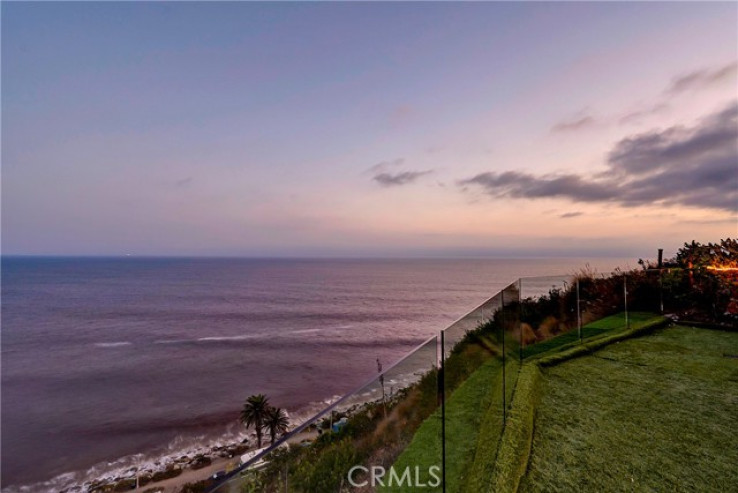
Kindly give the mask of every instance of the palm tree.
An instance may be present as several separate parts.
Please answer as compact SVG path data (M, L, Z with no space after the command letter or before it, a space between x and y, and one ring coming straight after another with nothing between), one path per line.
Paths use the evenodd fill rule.
M270 407L267 411L264 423L264 427L269 430L272 445L274 444L276 436L279 434L284 434L287 430L289 423L288 418L284 410L280 408Z
M242 410L240 414L240 420L247 428L254 427L257 435L258 448L262 448L262 438L265 418L270 407L267 397L263 394L257 394L249 397L245 402Z

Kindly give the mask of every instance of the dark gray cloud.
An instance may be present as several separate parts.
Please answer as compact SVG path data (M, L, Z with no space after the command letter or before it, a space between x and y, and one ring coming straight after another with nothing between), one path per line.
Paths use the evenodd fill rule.
M537 175L516 171L508 171L500 173L483 173L458 183L463 187L475 184L494 197L529 198L565 198L577 202L609 202L631 207L655 203L699 207L730 211L738 211L738 102L733 102L724 109L708 116L691 128L678 126L628 137L619 141L607 155L607 171L594 177L575 174Z
M176 187L180 188L189 186L194 181L193 177L187 177L175 181L174 184Z
M626 138L617 143L608 156L608 162L614 173L626 175L643 175L669 167L674 171L701 167L701 164L735 156L735 151L738 115L738 104L731 104L723 110L709 116L702 120L701 124L691 128L675 126L662 131L653 131Z
M554 132L564 132L580 130L586 128L593 126L595 124L595 120L592 116L587 115L581 116L571 119L559 122L552 126L551 131Z
M376 174L379 173L385 173L389 170L398 166L400 166L405 162L405 158L397 158L393 160L382 161L368 168L367 172Z
M407 171L394 174L388 173L380 173L374 176L372 179L384 187L406 185L414 182L422 176L432 173L432 170L427 170L423 171Z
M664 92L669 95L675 95L690 90L706 88L735 76L738 69L738 62L733 62L724 66L713 69L700 69L674 78L671 84Z
M570 212L562 214L558 217L563 218L570 218L577 217L583 215L583 212L577 211L573 212Z
M615 192L605 183L589 181L575 174L557 175L545 175L538 177L531 174L514 171L509 171L501 173L483 173L469 179L460 181L460 185L480 185L491 195L498 197L521 198L537 198L554 197L569 198L576 197L577 201L592 202L597 202L614 197Z

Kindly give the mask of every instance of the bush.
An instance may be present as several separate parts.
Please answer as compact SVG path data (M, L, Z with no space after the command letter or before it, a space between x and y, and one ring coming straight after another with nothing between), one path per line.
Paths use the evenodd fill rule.
M496 458L489 453L481 460L490 459L493 466L482 470L484 474L475 479L482 487L476 491L516 492L520 481L526 470L532 442L536 407L539 399L540 371L536 363L523 366L519 374L513 404L505 425L505 429ZM487 470L492 468L491 475Z
M319 453L310 453L298 464L296 473L293 482L303 491L337 491L339 487L344 481L350 468L359 462L358 453L352 442L347 439L328 446Z
M180 488L180 493L203 493L207 491L210 486L212 486L212 481L208 479L209 480L205 480L193 483L187 483Z
M152 482L155 482L176 477L182 474L182 469L173 467L169 467L164 471L160 471L153 474L152 478Z
M190 467L195 470L203 468L208 466L212 464L212 458L201 455L197 455L190 463Z
M118 492L127 491L135 489L136 485L136 479L128 479L117 482L114 486L113 491Z

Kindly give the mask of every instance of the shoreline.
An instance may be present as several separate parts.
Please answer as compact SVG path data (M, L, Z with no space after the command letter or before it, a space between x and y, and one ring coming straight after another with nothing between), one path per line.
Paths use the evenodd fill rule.
M184 485L209 479L215 472L239 466L241 454L258 449L255 444L256 436L253 430L246 430L241 423L233 420L224 424L221 433L205 437L179 437L164 447L168 452L138 453L121 457L111 462L100 462L85 470L81 469L60 474L48 480L14 485L2 489L1 493L51 492L60 493L106 493L116 491L179 493ZM351 415L368 403L378 399L379 387L363 387L343 396L337 395L328 398L313 400L289 415L291 431L301 426L343 397L350 398L333 411L337 418ZM321 428L327 418L323 416L286 442L292 445L305 441L311 441L319 436L316 425ZM398 390L406 387L417 380L417 370L389 376L388 385L395 385ZM180 439L190 440L190 444L177 449L175 443Z
M129 491L140 493L153 490L163 493L176 493L180 491L180 488L189 483L194 483L208 479L218 471L225 470L230 466L237 467L240 462L240 456L236 456L228 458L220 457L213 460L210 465L197 469L188 468L184 469L182 473L175 477L147 484ZM287 444L296 445L307 440L312 441L320 435L316 431L311 430L309 431L304 431L287 440ZM257 446L249 449L247 451L257 450Z
M111 461L101 461L87 469L79 469L59 474L48 480L17 484L2 489L1 493L53 492L58 493L105 493L120 491L179 493L184 485L207 480L216 472L240 465L240 456L249 451L257 450L255 431L246 429L239 421L232 420L223 424L220 433L215 433L209 437L180 435L157 452L143 452L127 455ZM290 431L309 422L341 398L349 398L331 412L335 419L349 417L368 403L380 398L379 386L373 381L349 393L311 401L288 415L290 422ZM321 416L301 432L287 439L286 443L293 445L306 441L312 441L319 436L318 428L327 428L327 416ZM415 382L418 377L417 369L406 373L388 374L387 385L399 391ZM184 440L188 445L177 444ZM268 440L261 445L268 446Z
M239 423L232 421L224 425L220 434L216 433L199 441L196 437L188 438L193 442L180 448L175 446L177 438L157 452L141 452L120 457L111 461L101 461L89 467L60 473L46 480L13 484L8 486L3 485L1 493L51 492L58 493L80 493L113 491L116 484L124 488L122 483L131 482L135 483L137 476L151 478L158 474L162 475L168 470L182 470L177 476L146 483L144 487L135 489L135 491L144 491L161 483L183 477L196 479L191 479L182 484L208 478L202 475L215 464L223 466L216 470L225 469L229 461L239 461L241 455L249 451L256 450L256 436L253 430L247 430ZM300 413L296 413L298 417L291 429L305 421ZM134 491L133 485L119 491Z
M197 481L208 478L204 475L212 466L219 465L225 468L229 461L239 461L242 454L257 448L255 442L255 432L243 430L241 434L225 438L230 432L184 449L161 453L151 453L146 459L146 453L138 453L122 457L110 462L100 462L86 469L80 469L59 474L47 480L15 484L2 488L2 493L24 493L32 491L64 493L76 493L126 491L144 491L179 478L190 478L184 482L179 481L175 484ZM174 477L158 479L154 482L151 478L164 475L174 470L181 471ZM146 483L140 488L134 488L137 478L146 478ZM126 483L130 483L130 487L126 488Z
M2 488L1 493L24 493L32 491L55 493L99 493L117 491L158 491L176 493L186 484L206 480L216 472L240 464L240 456L249 451L257 450L256 435L252 429L246 430L240 422L232 421L223 425L222 433L200 440L192 437L193 443L185 448L149 454L142 452L121 457L113 461L102 461L88 468L61 473L47 480L15 484ZM314 417L317 409L321 410L336 400L338 396L312 401L291 415L289 429L292 430ZM313 441L318 435L315 429L309 428L290 438L286 443L295 444L307 440ZM266 436L262 448L270 445ZM174 440L167 447L173 448ZM138 477L140 486L135 488ZM145 478L144 484L140 484L141 478ZM344 411L350 413L353 409ZM158 476L156 481L151 480Z

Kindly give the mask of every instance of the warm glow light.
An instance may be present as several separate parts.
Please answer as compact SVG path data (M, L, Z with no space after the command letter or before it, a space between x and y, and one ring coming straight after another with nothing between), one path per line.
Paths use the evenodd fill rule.
M709 270L720 271L738 271L738 267L717 266L707 266L708 271Z

